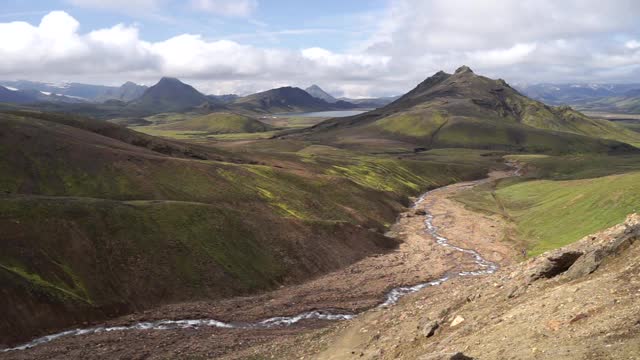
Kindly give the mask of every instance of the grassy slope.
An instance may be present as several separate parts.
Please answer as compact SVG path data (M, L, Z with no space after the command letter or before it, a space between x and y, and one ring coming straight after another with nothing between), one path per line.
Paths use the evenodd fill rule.
M359 115L343 119L330 119L305 132L307 137L320 142L352 147L368 147L372 144L384 142L395 142L402 147L441 148L458 147L561 154L574 153L601 153L625 151L633 151L632 147L625 144L640 145L640 137L637 133L609 121L592 119L568 108L553 108L522 96L501 80L494 80L473 74L469 69L452 74L437 73L393 103L383 108Z
M517 156L512 158L535 166L534 177L518 180L512 179L499 182L497 186L485 185L462 193L456 199L471 207L484 211L502 214L515 222L521 239L526 243L530 255L536 255L545 251L565 245L596 231L620 222L629 213L640 210L640 158L636 156L616 157L584 157L580 156L564 157Z
M619 124L607 120L591 118L570 108L566 107L551 108L551 110L560 115L555 117L550 114L548 114L549 110L536 104L530 100L532 104L527 106L527 111L523 118L523 123L541 129L545 129L572 133L594 137L620 141L636 146L640 146L640 136L636 133Z
M618 97L610 97L589 102L580 106L587 110L602 111L617 112L633 114L637 114L640 113L640 97L627 97L622 96Z
M216 134L237 133L251 133L269 131L272 127L257 120L243 115L225 112L213 113L165 125L161 125L155 128L162 130L170 130L197 131Z
M295 281L342 266L393 244L366 228L384 230L407 199L407 195L462 179L481 177L494 160L468 151L454 154L422 154L401 159L385 155L335 154L332 150L312 148L303 143L289 148L286 141L272 140L234 154L214 148L201 150L213 160L168 156L190 154L191 145L156 140L164 146L144 146L150 137L106 124L110 137L102 135L92 122L38 114L39 119L0 113L0 226L3 232L3 253L0 258L3 287L2 313L9 319L0 330L3 337L20 335L151 306L159 303L251 292L275 286L284 281ZM182 152L166 150L175 145Z

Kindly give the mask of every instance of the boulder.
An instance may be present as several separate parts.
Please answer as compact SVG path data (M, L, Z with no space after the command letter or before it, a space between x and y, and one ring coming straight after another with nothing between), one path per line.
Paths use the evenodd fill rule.
M579 258L567 271L565 275L568 279L574 279L588 275L594 272L598 268L605 257L606 256L604 251L600 249L595 250L590 252Z
M427 212L423 209L416 209L414 212L415 215L423 216L427 214Z
M528 284L542 278L552 278L567 271L583 254L583 253L579 251L559 249L561 250L555 251L538 261L530 270Z
M439 327L439 325L438 321L434 320L429 320L423 325L422 330L423 335L428 338L434 335L436 331Z

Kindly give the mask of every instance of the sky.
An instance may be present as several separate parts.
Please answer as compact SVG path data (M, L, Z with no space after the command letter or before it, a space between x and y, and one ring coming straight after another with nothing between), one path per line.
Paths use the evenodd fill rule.
M162 76L177 77L207 94L249 93L287 85L303 87L317 84L334 95L358 98L402 94L438 70L452 72L461 65L468 65L477 73L494 78L502 78L513 84L534 83L640 83L640 1L632 0L326 0L319 1L268 0L0 0L0 80L23 79L50 82L72 81L116 86L128 80L152 86Z

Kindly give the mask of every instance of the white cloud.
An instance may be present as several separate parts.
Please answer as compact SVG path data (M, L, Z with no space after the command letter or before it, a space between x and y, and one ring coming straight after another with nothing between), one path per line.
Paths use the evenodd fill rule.
M506 49L501 49L483 50L472 52L467 54L469 58L470 62L483 66L505 66L520 63L527 59L537 47L536 43L526 44L522 44L518 43L511 47Z
M299 51L256 47L227 40L208 41L199 35L183 34L158 42L149 42L142 40L136 27L119 24L109 28L95 30L85 34L79 33L79 22L65 12L58 11L47 14L37 27L24 22L0 23L0 38L7 40L0 43L0 77L23 77L37 79L56 77L67 79L108 79L119 82L127 80L154 82L161 76L175 76L201 84L206 89L211 89L211 81L233 83L239 88L258 90L268 88L275 84L290 84L305 85L310 74L325 76L343 81L359 77L364 78L384 70L388 58L382 56L338 54L319 48L303 49ZM248 86L240 85L241 81L249 82Z
M216 93L257 91L280 85L308 86L312 82L347 96L387 95L401 93L440 69L450 72L462 64L469 65L478 73L515 82L559 82L574 81L607 82L611 81L640 82L640 40L640 33L635 21L640 13L640 2L632 0L568 0L561 2L549 0L525 0L508 2L496 0L394 0L388 9L362 20L368 22L357 27L370 31L365 41L355 44L350 51L336 52L309 44L305 49L290 49L242 44L243 34L221 40L211 40L197 34L177 34L161 41L150 42L141 39L137 26L119 24L103 29L87 29L82 32L79 22L65 12L51 12L37 25L21 22L0 23L0 78L28 78L32 79L121 82L128 80L152 83L164 75L180 77L206 91ZM255 1L199 1L186 3L224 16L249 16L255 9ZM166 3L161 0L127 0L134 7L161 7ZM106 2L91 0L68 0L84 6L107 6ZM111 0L108 6L122 5L125 0ZM295 29L296 33L317 32L317 29Z
M640 2L631 0L614 0L605 2L598 0L568 0L564 1L540 0L503 1L499 0L397 0L392 2L385 15L372 21L370 25L377 28L361 48L364 53L391 56L390 65L398 75L398 81L417 82L429 73L442 69L451 71L461 64L467 64L477 72L518 82L607 81L640 81L637 77L640 66L637 62L636 42L628 41L623 49L615 39L625 35L637 39L637 19L640 14ZM626 70L615 74L627 73L627 76L604 77L604 67L626 65Z
M214 14L225 16L238 17L245 17L249 16L257 9L258 5L257 0L191 0L191 5L194 9L208 12Z
M633 50L638 49L640 48L640 41L634 40L630 40L625 43L625 46L629 49Z

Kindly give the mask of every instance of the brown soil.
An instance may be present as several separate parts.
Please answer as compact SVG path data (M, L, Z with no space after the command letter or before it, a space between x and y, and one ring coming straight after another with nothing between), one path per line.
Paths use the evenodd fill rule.
M640 240L640 215L631 215L625 223L587 237L578 242L561 249L549 252L525 262L506 267L493 276L482 278L457 278L439 287L429 288L405 299L396 307L386 310L369 311L351 322L339 324L330 329L283 340L276 345L253 348L250 353L278 359L468 359L640 359ZM453 356L460 353L467 357Z
M291 315L314 309L340 309L344 312L358 312L376 306L390 288L419 283L438 278L447 273L474 270L479 267L469 255L440 246L425 232L424 215L415 215L415 209L409 209L400 216L388 235L396 237L403 241L396 251L366 258L345 268L300 285L283 288L263 295L229 299L219 301L176 304L138 313L111 321L107 325L119 325L148 320L213 318L224 321L247 321L282 315ZM29 350L1 354L7 358L168 358L188 355L194 358L225 356L235 357L256 351L255 345L275 346L300 333L320 334L329 331L325 326L336 324L324 321L308 321L287 328L254 330L231 330L211 328L114 332L62 338ZM457 246L475 249L487 259L504 266L512 264L518 253L504 239L508 230L505 221L498 217L471 212L458 203L448 199L450 195L480 182L467 182L449 186L430 193L422 203L434 216L433 224ZM507 172L492 172L491 179L509 176Z

